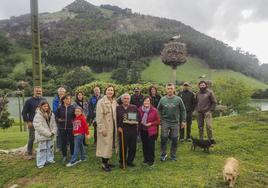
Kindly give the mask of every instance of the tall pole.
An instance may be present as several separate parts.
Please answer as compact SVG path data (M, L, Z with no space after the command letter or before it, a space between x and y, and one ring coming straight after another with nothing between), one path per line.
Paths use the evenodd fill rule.
M31 10L31 22L32 40L32 59L33 77L33 86L41 86L42 88L42 71L40 47L40 34L38 16L38 0L30 0Z

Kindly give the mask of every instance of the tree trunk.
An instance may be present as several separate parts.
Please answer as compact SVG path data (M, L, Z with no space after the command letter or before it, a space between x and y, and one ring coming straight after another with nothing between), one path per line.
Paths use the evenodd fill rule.
M177 69L176 68L172 68L172 81L176 86L176 71Z

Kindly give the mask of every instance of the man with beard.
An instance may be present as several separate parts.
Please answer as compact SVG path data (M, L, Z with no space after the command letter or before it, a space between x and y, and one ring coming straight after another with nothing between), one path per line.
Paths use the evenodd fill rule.
M46 101L46 99L42 97L42 89L40 86L36 86L35 88L34 86L34 95L26 101L22 111L22 114L24 122L27 124L29 133L29 138L27 148L27 153L30 159L34 158L33 155L33 145L35 138L35 130L33 126L33 121L36 111L37 108L42 101Z
M206 124L207 136L209 140L210 140L212 144L215 144L215 140L213 139L212 130L212 113L215 109L216 105L217 102L214 94L212 90L208 89L208 84L204 81L200 81L198 85L199 85L199 91L196 95L196 109L198 117L197 118L198 125L199 131L199 138L202 139L203 139L204 135L204 124Z

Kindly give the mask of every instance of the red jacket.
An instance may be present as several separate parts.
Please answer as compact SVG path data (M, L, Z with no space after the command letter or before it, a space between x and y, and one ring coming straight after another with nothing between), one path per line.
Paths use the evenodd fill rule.
M84 115L80 115L80 116L74 118L73 123L73 134L75 135L79 134L86 135L84 134L89 135L89 131L87 121L86 123L86 119Z
M151 136L157 135L158 127L158 126L160 123L160 117L156 108L152 107L151 107L148 114L147 123L151 123L151 126L147 127L143 125L141 125L141 129L143 130L147 130L148 131L148 135ZM141 118L141 120L144 114L143 110L142 112L142 108L141 106L138 110Z

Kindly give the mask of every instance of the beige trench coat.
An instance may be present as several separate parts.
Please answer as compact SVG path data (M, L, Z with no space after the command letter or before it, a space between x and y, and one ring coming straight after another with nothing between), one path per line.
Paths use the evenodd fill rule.
M108 159L112 157L113 143L113 132L115 128L115 143L116 153L117 151L117 142L118 144L117 137L117 132L116 115L116 111L117 103L115 99L111 103L107 97L108 96L104 96L103 98L98 101L96 109L97 132L97 143L96 156L99 157L106 158ZM103 136L103 132L107 132L107 136Z

